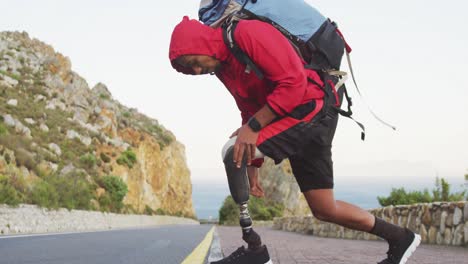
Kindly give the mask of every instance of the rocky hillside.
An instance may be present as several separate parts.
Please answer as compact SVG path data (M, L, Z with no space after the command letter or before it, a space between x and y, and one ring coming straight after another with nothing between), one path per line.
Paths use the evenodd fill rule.
M311 214L310 210L304 197L300 190L298 185L292 173L289 161L285 160L281 163L277 165L274 164L273 160L267 158L260 170L260 175L259 177L260 183L264 190L266 200L270 200L284 205L285 209L284 212L284 216L299 216Z
M41 201L44 197L49 198L53 184L62 181L66 184L73 182L70 192L91 189L89 208L94 209L101 209L107 205L112 197L105 198L109 188L105 189L101 181L104 176L112 175L122 179L129 189L123 200L123 211L136 212L155 212L175 215L194 216L194 211L192 206L190 173L186 164L184 146L177 141L172 133L159 124L157 120L146 117L135 109L126 107L113 99L111 94L104 84L98 84L91 89L83 78L71 70L70 60L39 40L31 39L27 33L9 32L0 32L0 185L12 195L13 199L18 199L22 202ZM62 188L57 188L57 183L55 189L59 194ZM85 200L82 207L89 207ZM77 192L76 197L84 197Z

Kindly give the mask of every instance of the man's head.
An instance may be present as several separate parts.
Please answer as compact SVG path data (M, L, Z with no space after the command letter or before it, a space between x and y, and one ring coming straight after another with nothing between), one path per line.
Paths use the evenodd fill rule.
M214 73L219 70L221 66L221 62L217 59L213 57L205 55L184 55L178 57L174 62L185 68L190 68L195 75Z
M169 58L174 69L185 74L192 74L197 75L202 74L213 73L219 70L223 62L229 54L222 37L222 33L221 29L214 29L201 23L196 20L192 20L185 16L182 21L174 28L169 49Z

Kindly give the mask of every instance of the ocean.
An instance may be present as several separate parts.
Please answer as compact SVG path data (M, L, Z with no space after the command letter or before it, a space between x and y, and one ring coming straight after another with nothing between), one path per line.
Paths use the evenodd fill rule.
M356 205L365 209L371 209L380 207L377 198L379 196L388 196L393 188L404 187L407 191L412 190L422 190L426 188L430 190L434 188L435 178L414 178L408 177L404 179L389 179L385 180L359 179L353 181L349 179L335 182L335 199L345 201ZM199 219L217 219L219 210L225 198L230 194L228 185L219 183L214 184L206 183L193 183L192 197L196 214ZM448 180L452 192L459 191L463 189L464 180L462 177Z

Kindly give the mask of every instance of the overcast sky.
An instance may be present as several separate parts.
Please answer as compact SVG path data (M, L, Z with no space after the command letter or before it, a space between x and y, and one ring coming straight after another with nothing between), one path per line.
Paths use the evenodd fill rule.
M396 132L385 127L372 118L350 82L348 88L354 100L355 117L367 126L367 140L363 143L359 138L360 130L351 120L341 119L334 142L334 160L336 177L345 180L359 180L360 176L394 178L400 181L401 177L427 177L431 182L436 175L447 177L461 177L468 172L468 88L466 77L468 70L467 1L404 0L386 1L356 0L350 1L327 0L307 1L337 22L354 50L352 54L353 65L365 99L382 118L398 127ZM51 0L1 0L0 30L25 31L32 37L37 38L53 46L55 50L70 58L73 70L86 79L91 89L98 81L106 84L116 100L157 120L176 135L177 139L185 145L188 163L194 181L225 182L220 150L230 134L240 126L240 116L233 99L219 81L213 76L186 76L176 73L169 64L168 49L172 29L185 14L197 19L199 0L146 1L142 0L83 0L79 1Z

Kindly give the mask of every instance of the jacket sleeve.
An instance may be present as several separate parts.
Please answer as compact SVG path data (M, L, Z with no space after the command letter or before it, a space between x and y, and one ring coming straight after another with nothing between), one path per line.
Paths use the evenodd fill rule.
M251 21L244 20L239 22L234 35L235 41L244 52L250 57L257 67L262 71L266 78L274 83L275 87L271 94L267 96L267 103L271 110L280 116L290 113L293 109L301 103L306 91L307 83L307 79L302 61L286 38L276 29L272 26L263 22L253 20Z

